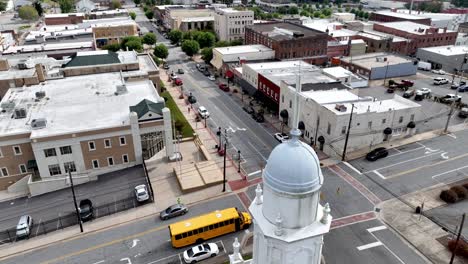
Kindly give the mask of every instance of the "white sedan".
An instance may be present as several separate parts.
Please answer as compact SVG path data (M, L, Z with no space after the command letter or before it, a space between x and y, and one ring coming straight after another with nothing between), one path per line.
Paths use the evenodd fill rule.
M218 256L219 252L218 246L214 243L204 243L191 248L185 251L184 250L183 257L185 262L188 263L194 263L208 258Z
M447 73L445 71L441 70L433 70L430 72L441 75L445 75Z
M431 92L432 91L428 88L422 88L416 91L419 92L423 95L426 96L430 94Z
M283 133L275 133L274 135L275 139L276 139L280 142L282 143L289 139L289 136L287 134Z
M139 185L135 187L135 195L138 202L143 202L149 200L149 194L147 190L146 185L142 184L144 185Z

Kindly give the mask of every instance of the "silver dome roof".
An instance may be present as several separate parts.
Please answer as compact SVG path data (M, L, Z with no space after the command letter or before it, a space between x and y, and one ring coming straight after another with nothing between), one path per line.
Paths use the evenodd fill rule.
M317 191L323 183L323 178L318 157L313 149L308 145L300 141L295 136L290 140L280 144L274 148L269 157L267 163L263 176L265 185L266 184L274 190L281 193L298 194L313 192Z

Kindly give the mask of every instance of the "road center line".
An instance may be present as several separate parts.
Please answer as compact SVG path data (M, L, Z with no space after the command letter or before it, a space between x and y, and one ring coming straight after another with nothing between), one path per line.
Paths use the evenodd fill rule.
M360 251L371 248L383 245L380 241L376 241L378 242L375 242L368 244L357 247L358 250Z

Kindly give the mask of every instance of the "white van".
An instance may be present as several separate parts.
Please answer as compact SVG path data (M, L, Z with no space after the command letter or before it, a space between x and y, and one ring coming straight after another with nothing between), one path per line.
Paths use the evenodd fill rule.
M28 215L22 215L17 225L16 230L16 236L17 238L28 237L30 235L33 223L32 217Z

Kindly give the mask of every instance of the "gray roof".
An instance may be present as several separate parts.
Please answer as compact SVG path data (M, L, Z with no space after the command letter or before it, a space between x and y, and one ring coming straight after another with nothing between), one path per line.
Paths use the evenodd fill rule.
M73 56L72 60L69 62L64 66L65 68L70 67L74 67L89 66L96 65L111 64L120 63L120 60L117 53L110 51L109 50L107 54L97 54L83 55L77 56L78 53Z
M350 88L346 86L340 82L331 82L329 83L306 83L302 84L302 90L303 92L310 91L314 91L331 90L336 89L340 90L344 89L348 89ZM295 83L291 86L295 87Z
M327 34L317 30L293 23L281 22L275 22L273 23L258 23L247 27L251 29L262 34L267 35L271 38L277 40L287 40L298 39L317 36L327 36ZM296 37L290 33L298 33L303 34Z
M155 103L149 100L145 99L144 99L134 106L130 106L130 112L134 112L137 113L138 118L140 118L146 114L148 112L152 112L158 114L162 116L162 110L165 106L164 102Z

